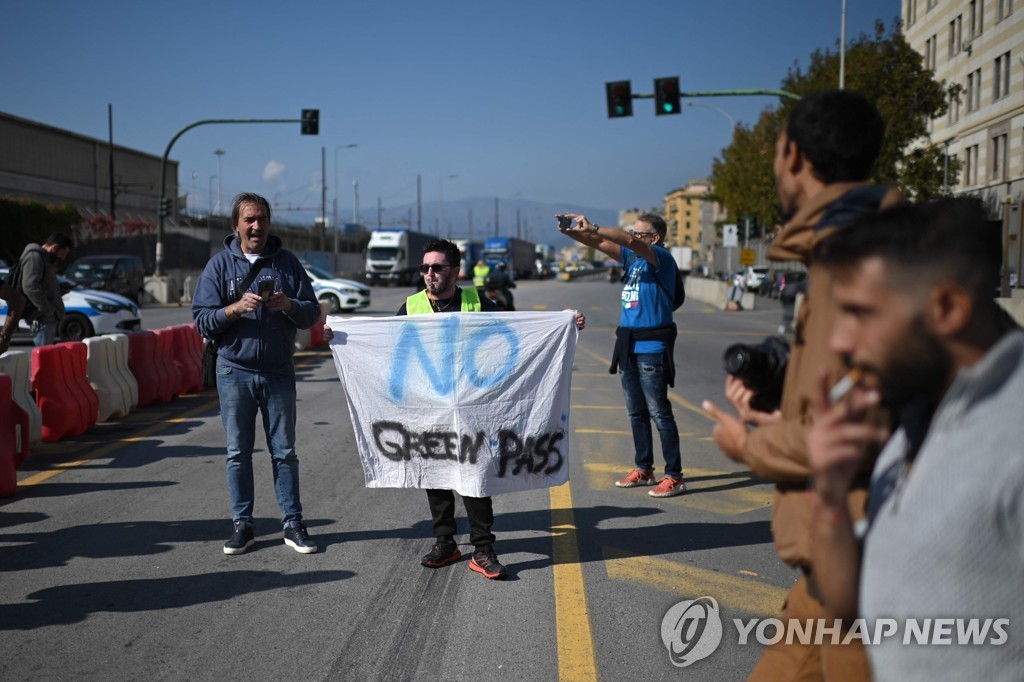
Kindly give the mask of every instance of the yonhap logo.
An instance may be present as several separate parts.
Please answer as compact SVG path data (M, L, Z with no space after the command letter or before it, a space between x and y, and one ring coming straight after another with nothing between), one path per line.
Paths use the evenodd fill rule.
M661 625L661 634L662 640L669 653L670 662L677 667L686 667L711 655L718 647L721 642L723 631L718 602L713 597L704 596L693 600L680 602L671 607L664 616Z

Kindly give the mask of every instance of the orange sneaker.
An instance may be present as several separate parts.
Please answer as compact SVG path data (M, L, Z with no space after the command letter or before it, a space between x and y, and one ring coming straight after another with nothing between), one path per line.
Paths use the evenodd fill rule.
M647 472L640 469L634 469L631 473L624 478L616 481L614 486L622 488L630 488L640 486L652 486L657 483L652 472Z
M682 476L677 477L669 476L665 476L658 484L658 485L648 492L649 496L656 497L670 497L683 494L686 490L685 482Z

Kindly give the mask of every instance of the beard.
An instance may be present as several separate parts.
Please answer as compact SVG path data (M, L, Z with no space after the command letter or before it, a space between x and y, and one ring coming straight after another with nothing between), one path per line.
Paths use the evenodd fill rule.
M927 330L922 317L918 315L912 322L908 330L907 338L901 342L884 367L877 369L882 393L887 403L896 408L901 407L918 398L924 398L936 405L948 383L954 364L952 357L936 336Z
M429 293L435 296L448 292L451 286L455 276L451 270L446 274L438 278L435 283L427 279L424 280L425 287Z

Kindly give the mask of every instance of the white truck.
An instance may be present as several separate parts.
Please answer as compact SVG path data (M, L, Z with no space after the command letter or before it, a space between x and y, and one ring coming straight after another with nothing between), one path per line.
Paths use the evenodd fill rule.
M434 236L406 229L383 229L372 232L367 248L366 267L366 278L368 283L392 283L409 285L419 277L418 268L422 261L423 248Z
M671 253L676 263L678 268L685 278L690 272L692 268L692 257L693 251L692 247L682 246L672 246Z

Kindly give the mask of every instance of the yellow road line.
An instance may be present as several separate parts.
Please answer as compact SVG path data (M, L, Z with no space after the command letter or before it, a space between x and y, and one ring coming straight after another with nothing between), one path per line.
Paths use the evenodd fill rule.
M52 478L70 469L81 465L93 460L112 453L130 443L137 442L155 434L174 424L195 416L210 409L219 403L219 399L214 399L181 415L177 418L159 422L143 429L130 437L126 437L91 450L88 454L77 460L52 465L51 469L37 473L22 480L16 484L20 487L34 486Z
M617 430L587 429L576 429L573 433L588 434L622 435L631 435L631 431Z
M573 506L570 485L566 484L550 488L553 572L559 677L560 682L588 681L597 679L595 655L573 511Z
M776 615L780 612L787 590L750 579L686 565L663 559L635 554L611 547L601 547L609 579L643 584L647 587L677 595L680 599L693 598L705 595L714 597L722 606L739 610L751 615L762 616Z

